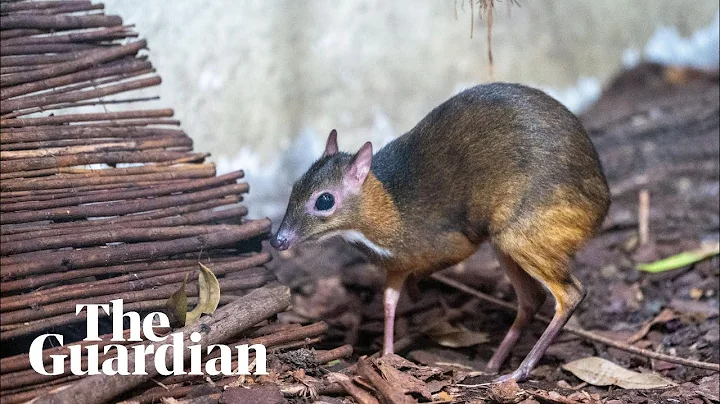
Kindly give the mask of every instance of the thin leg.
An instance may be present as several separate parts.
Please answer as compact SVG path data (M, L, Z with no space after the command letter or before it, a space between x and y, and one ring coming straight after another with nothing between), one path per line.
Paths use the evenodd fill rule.
M543 304L546 298L545 292L541 284L531 276L524 271L520 267L513 259L496 249L496 255L512 284L518 301L518 309L516 317L511 327L504 338L487 365L486 371L490 373L496 373L516 344L521 335L523 330Z
M384 294L384 313L385 317L384 330L383 355L391 354L394 353L394 327L395 313L397 305L404 282L408 274L388 273L386 280Z
M540 338L518 368L513 372L507 375L502 376L494 381L500 382L512 379L519 381L526 380L532 370L536 365L556 336L561 330L585 295L584 289L576 279L572 276L572 282L560 284L546 282L546 285L553 295L556 301L556 311L552 320Z

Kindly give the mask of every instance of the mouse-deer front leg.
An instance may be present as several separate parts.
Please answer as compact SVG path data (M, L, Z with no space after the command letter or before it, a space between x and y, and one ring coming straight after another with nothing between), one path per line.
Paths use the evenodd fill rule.
M384 328L383 355L394 353L394 323L397 304L406 278L408 273L388 272L386 279L384 291Z

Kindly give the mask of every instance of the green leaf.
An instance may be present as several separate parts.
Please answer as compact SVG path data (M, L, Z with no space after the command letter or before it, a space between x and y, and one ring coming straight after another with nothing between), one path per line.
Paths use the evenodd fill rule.
M694 250L685 252L647 264L637 264L637 270L653 273L657 273L684 267L706 259L716 255L720 254L720 244L716 244L714 245L707 245Z
M186 273L185 277L179 289L169 297L166 303L170 315L180 324L184 325L186 320L186 315L188 308L188 298L185 289L189 273Z
M220 300L220 288L218 280L210 269L201 263L199 263L200 267L200 272L198 277L199 285L198 283L199 292L198 305L191 311L186 314L185 325L191 324L199 319L202 314L211 314L216 310Z

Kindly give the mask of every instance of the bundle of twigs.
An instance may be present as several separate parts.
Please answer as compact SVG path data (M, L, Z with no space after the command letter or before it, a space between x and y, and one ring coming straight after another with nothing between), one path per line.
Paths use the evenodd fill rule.
M198 260L208 266L218 278L222 294L220 306L231 304L236 298L276 280L263 266L271 257L257 248L270 229L269 219L246 220L247 209L239 204L248 188L241 170L217 177L214 164L204 161L208 154L193 152L192 141L180 128L172 109L129 109L130 103L153 100L159 97L124 96L126 92L159 85L161 80L143 51L147 45L120 17L103 14L103 5L82 0L24 1L0 1L0 11L0 187L0 341L21 354L0 358L1 402L21 402L81 378L73 375L43 376L30 369L27 351L34 336L52 331L56 333L85 321L85 311L76 316L76 305L123 299L125 311L164 311L167 299L188 280L189 303L196 301ZM315 341L326 331L323 323L304 327L297 326L253 328L243 337L237 329L215 342L261 341L273 349L299 348ZM286 308L286 299L282 290L255 304L268 306L262 316L243 318L249 327ZM68 351L66 347L46 347L43 357ZM320 361L338 356L319 353ZM194 380L167 380L168 385ZM122 110L107 111L109 104Z

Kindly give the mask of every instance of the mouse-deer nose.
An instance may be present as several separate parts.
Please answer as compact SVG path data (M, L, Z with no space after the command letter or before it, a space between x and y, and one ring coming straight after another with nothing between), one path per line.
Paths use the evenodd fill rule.
M285 245L287 241L287 239L278 233L273 237L271 238L270 242L271 246L279 250L284 250L286 249Z
M271 246L281 251L286 250L291 246L296 237L294 232L281 229L270 239Z

